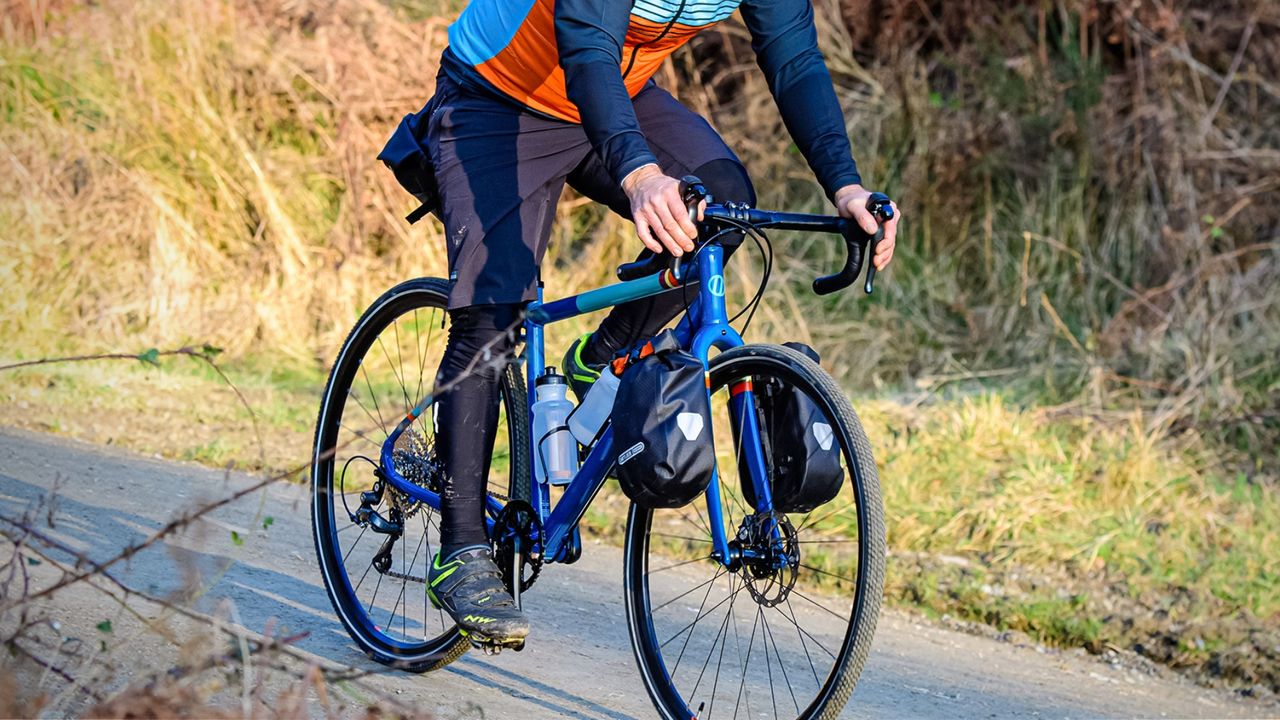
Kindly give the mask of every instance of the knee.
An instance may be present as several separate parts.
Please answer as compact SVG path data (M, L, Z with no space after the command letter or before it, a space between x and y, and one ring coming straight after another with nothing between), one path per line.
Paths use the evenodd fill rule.
M701 179L717 203L731 202L747 204L754 207L757 199L753 185L744 166L735 159L723 158L703 164L693 171L693 175Z
M513 353L519 328L523 320L523 304L489 304L470 306L449 310L450 324L446 363L453 371L470 364L477 355L483 355L477 369L497 365L485 362L486 358L500 358L509 356Z

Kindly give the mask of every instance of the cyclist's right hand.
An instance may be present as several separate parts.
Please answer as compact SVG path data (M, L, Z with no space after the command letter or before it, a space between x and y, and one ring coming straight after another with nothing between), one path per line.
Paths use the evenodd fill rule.
M639 238L647 248L656 253L667 251L677 257L693 250L697 234L697 230L681 197L679 180L665 175L657 165L652 164L641 167L632 172L623 180L622 187L630 202L633 221ZM697 216L702 218L702 205Z

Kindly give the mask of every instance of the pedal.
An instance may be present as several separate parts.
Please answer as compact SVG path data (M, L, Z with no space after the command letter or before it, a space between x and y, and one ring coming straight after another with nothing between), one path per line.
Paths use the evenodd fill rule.
M501 639L491 638L475 632L468 633L464 631L463 634L474 648L481 650L487 655L498 655L504 649L509 649L518 652L523 650L526 643L524 638L514 639Z

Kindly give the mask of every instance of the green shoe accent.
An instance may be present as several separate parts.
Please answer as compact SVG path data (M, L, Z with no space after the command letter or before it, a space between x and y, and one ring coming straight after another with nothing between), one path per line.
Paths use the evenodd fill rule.
M449 563L443 566L439 565L440 555L438 552L433 562L435 572L440 573L430 583L430 587L434 587L454 573L462 564L461 560L456 558Z
M592 386L599 378L604 365L587 364L582 357L582 351L593 333L586 333L569 346L562 361L562 367L579 402L583 400Z

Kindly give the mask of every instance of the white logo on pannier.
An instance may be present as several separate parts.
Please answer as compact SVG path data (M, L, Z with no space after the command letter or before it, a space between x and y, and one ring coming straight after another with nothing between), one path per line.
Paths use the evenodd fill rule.
M618 464L620 465L625 463L639 454L645 449L645 443L641 441L632 446L619 455Z
M704 426L703 418L699 413L679 413L676 418L678 426L687 441L692 441L697 440Z
M833 431L830 425L825 423L815 422L812 426L812 430L815 438L823 451L828 451L832 448Z

